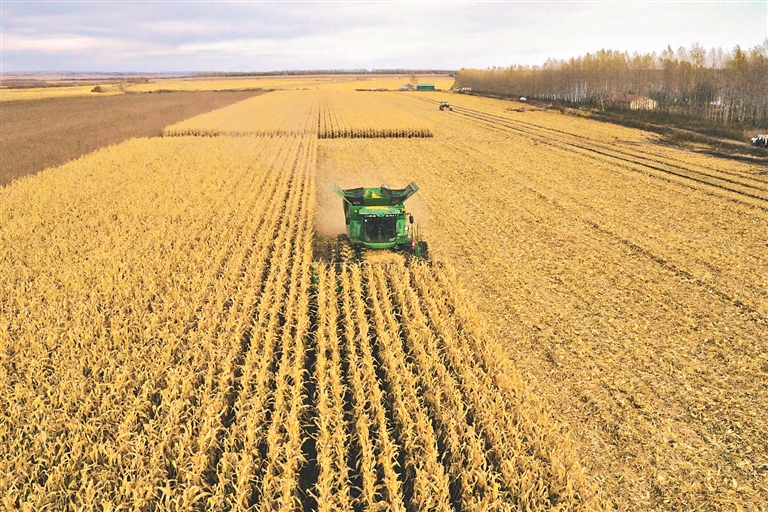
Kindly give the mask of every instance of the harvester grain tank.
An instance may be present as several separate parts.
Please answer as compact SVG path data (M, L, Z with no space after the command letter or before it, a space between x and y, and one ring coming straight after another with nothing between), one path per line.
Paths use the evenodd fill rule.
M420 239L419 229L413 226L414 220L413 215L407 214L404 203L420 189L412 182L404 189L391 189L385 183L377 188L367 188L363 187L343 189L334 184L334 190L342 199L347 233L338 236L338 251L339 259L344 260L352 259L355 255L359 258L367 249L376 250L394 250L403 251L426 259L428 251L427 243Z

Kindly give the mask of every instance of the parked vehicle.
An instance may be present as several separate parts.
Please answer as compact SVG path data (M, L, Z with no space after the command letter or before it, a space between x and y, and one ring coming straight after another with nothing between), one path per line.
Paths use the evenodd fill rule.
M762 147L768 148L768 136L767 136L763 134L759 134L754 137L751 138L751 143L753 146Z

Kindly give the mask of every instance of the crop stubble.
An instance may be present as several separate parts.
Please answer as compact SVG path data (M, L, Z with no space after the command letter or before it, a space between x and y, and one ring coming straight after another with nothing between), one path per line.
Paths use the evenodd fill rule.
M658 146L653 135L545 112L510 112L508 102L435 95L417 112L439 125L430 141L366 141L364 146L342 140L321 142L318 180L320 190L330 178L350 185L363 179L392 182L418 181L429 212L426 229L435 254L458 263L459 273L503 338L516 366L530 376L536 391L573 426L578 448L591 475L600 479L607 500L620 508L686 508L709 509L760 508L768 495L765 436L768 398L765 379L768 369L767 222L766 201L760 197L767 184L760 168ZM720 186L723 177L752 187L745 194ZM452 113L437 111L437 101L445 98L455 107ZM672 165L698 179L666 173ZM574 151L575 140L587 151Z

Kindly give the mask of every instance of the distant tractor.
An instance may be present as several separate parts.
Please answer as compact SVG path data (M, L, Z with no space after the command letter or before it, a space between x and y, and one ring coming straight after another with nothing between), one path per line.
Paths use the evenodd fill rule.
M342 198L347 233L338 235L337 260L343 262L363 259L366 250L391 250L402 251L417 257L428 258L428 249L427 242L422 240L418 229L413 226L414 220L413 215L407 214L403 203L420 189L413 182L403 189L391 189L385 183L377 188L362 188L342 189L334 184L334 191Z
M759 134L754 137L751 138L751 143L753 146L762 147L768 148L768 136L767 136L763 134Z
M441 110L442 111L448 109L446 110L452 111L452 107L447 103L449 102L442 101L439 106L439 110Z

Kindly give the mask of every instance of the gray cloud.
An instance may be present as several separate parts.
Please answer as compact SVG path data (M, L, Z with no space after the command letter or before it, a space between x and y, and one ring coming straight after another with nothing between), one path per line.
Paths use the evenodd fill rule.
M4 72L46 70L97 71L242 71L287 69L416 67L443 68L506 66L516 63L539 64L550 58L567 58L603 48L633 51L657 51L667 46L688 46L697 40L706 47L760 44L768 34L766 5L756 2L673 3L651 2L277 2L22 2L4 1L2 61Z

